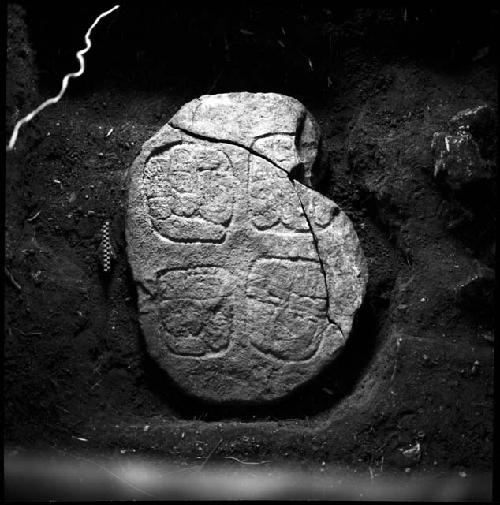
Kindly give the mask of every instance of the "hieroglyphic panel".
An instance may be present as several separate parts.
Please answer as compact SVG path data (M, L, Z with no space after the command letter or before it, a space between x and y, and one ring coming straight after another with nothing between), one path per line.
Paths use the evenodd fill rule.
M282 398L312 378L336 357L349 335L353 318L362 300L366 283L366 267L359 242L349 220L332 201L297 183L297 178L310 179L320 134L311 115L295 99L275 94L232 93L202 97L189 103L145 145L132 168L127 219L127 252L139 294L139 314L149 353L182 389L204 400L219 402L264 401Z

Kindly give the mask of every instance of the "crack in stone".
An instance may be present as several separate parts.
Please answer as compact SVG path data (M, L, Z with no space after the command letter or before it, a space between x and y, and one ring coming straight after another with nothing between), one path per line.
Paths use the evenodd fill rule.
M267 138L279 135L287 136L291 137L296 135L296 133L295 132L285 131L278 131L274 132L269 132L254 136L254 141L253 139L252 145L254 145L256 141Z
M300 183L301 163L288 172L273 160L249 147L234 141L219 139L204 135L194 133L188 130L173 124L170 121L168 124L173 128L193 138L210 142L232 145L244 149L251 154L261 158L273 165L275 167L285 172L291 184L298 199L310 231L325 285L325 292L327 309L326 314L327 320L337 328L345 341L345 336L340 326L336 321L332 319L329 313L330 305L330 297L327 282L326 270L319 250L319 246L317 238L312 226L304 205L301 199L294 182L296 180Z
M244 145L237 142L224 139L218 139L207 136L200 134L194 133L181 127L168 123L172 128L180 131L196 139L217 143L232 145L246 150L251 154L259 157L272 164L272 165L288 174L289 173L285 170L278 164L263 154L256 151L252 148Z
M313 239L313 241L323 277L325 285L327 311L326 315L329 322L335 326L340 332L345 341L346 340L345 336L340 326L337 322L332 319L329 313L330 305L330 297L327 283L327 279L326 272L321 254L320 254L318 241L303 203L298 192L291 174L290 175L289 179L293 187L298 199Z
M152 291L145 283L145 282L138 279L134 279L135 284L140 287L146 295L149 295L149 301L154 301L158 295Z
M160 145L162 146L156 146L152 148L145 161L144 160L144 165L145 165L150 161L152 157L157 156L163 152L168 150L177 145L181 145L183 143L182 140L178 140L165 144Z

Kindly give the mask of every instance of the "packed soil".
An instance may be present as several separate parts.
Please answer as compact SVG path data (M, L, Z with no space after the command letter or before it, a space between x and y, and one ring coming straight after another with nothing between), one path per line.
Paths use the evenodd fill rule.
M464 201L435 180L431 139L459 111L485 104L497 111L496 10L378 10L314 7L293 3L290 9L250 6L190 12L188 8L123 6L100 23L94 33L85 74L71 81L64 97L21 128L15 149L6 152L4 404L4 438L8 447L107 451L119 457L120 451L162 455L174 461L252 461L293 462L318 472L326 465L340 465L360 472L409 474L435 471L479 473L491 470L493 449L493 298L489 286L480 284L463 304L461 288L482 269L494 267L496 187ZM126 173L142 146L184 103L201 95L230 91L270 91L295 96L310 110L321 126L323 142L316 189L335 201L352 219L369 265L369 283L366 298L344 352L312 382L281 402L261 405L210 405L185 396L148 356L138 322L135 287L127 264L124 230L127 201ZM8 4L6 125L8 136L17 120L58 91L63 74L78 69L74 53L83 47L83 35L101 8L91 3L80 7L22 2ZM110 275L104 276L98 259L102 227L108 219L116 258Z

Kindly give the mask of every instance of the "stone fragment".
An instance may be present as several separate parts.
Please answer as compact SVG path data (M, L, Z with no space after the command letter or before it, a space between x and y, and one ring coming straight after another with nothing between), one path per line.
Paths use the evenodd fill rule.
M309 112L295 99L277 94L232 93L202 97L187 104L145 145L131 168L126 233L128 257L138 292L140 320L149 353L180 387L193 396L212 402L259 402L281 398L308 381L339 354L351 330L353 318L364 297L368 269L352 223L336 204L308 188L319 141L319 129ZM298 174L302 175L302 183L292 178Z
M443 180L448 187L454 191L460 191L464 189L469 185L476 182L493 178L493 173L490 166L481 158L478 145L473 139L471 133L460 131L455 134L450 134L443 132L439 132L434 134L431 146L435 155L434 176Z
M449 126L450 130L470 133L473 139L477 143L482 158L488 159L495 156L494 151L496 140L496 119L495 114L491 107L487 105L481 105L474 108L466 109L457 113L449 122Z
M494 116L489 106L480 106L473 109L467 109L456 114L449 122L449 128L447 132L435 132L430 146L434 154L434 176L443 181L452 191L461 192L468 189L472 184L488 182L494 177L494 164L491 159L495 147L492 135L495 131Z

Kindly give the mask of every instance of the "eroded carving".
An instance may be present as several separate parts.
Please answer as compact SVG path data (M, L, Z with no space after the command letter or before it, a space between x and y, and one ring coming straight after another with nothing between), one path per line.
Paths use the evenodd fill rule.
M232 331L233 307L233 301L232 296L234 283L231 275L226 269L214 267L203 267L188 269L174 269L164 272L158 279L159 292L163 300L159 309L161 328L164 333L166 344L172 353L182 356L204 356L214 353L220 353L228 348Z
M285 172L280 170L272 170L257 157L252 157L249 162L249 194L251 213L251 222L258 231L289 232L309 232L309 228L297 195L290 180Z
M226 238L226 229L232 219L233 203L233 193L232 189L234 182L231 165L227 157L222 151L192 143L188 143L174 146L157 156L151 157L145 165L144 176L147 183L147 196L149 212L154 229L164 237L172 241L181 242L207 242L220 243Z
M328 324L326 320L326 293L324 280L319 263L311 261L290 261L280 258L257 260L250 271L247 284L247 333L253 345L263 352L286 361L308 360L317 350L321 341L321 336Z
M163 302L159 311L161 323L161 329L164 335L166 345L173 354L181 356L196 356L201 357L213 353L220 353L228 348L232 329L232 306L228 298L208 299L203 300L187 299L180 299Z

